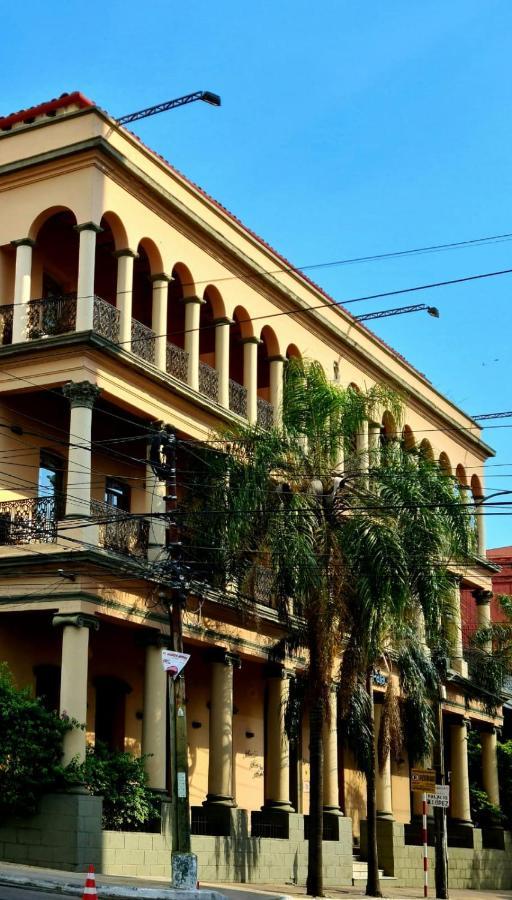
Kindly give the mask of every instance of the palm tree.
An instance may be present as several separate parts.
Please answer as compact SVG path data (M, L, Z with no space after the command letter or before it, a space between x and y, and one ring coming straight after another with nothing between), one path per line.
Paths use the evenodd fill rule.
M353 689L365 678L369 715L367 726L373 741L373 706L372 673L398 623L404 623L418 606L423 610L428 633L436 630L440 599L448 590L442 561L452 556L457 536L464 537L463 517L451 482L426 461L408 456L398 444L386 448L381 460L369 473L367 458L357 459L357 436L365 421L376 417L378 408L389 408L398 420L401 404L393 392L379 385L363 393L328 382L319 363L291 360L286 371L282 428L266 431L245 426L218 436L207 449L193 449L186 517L190 559L196 559L195 579L204 578L237 600L242 609L251 603L250 583L257 566L264 564L271 574L273 593L286 621L286 643L307 647L310 732L310 828L307 891L316 896L323 895L322 866L323 809L323 760L322 725L328 714L327 694L337 658L343 650L342 672ZM375 834L375 772L368 766L368 833ZM376 841L370 849L368 893L379 895ZM343 453L347 461L343 471L338 464Z

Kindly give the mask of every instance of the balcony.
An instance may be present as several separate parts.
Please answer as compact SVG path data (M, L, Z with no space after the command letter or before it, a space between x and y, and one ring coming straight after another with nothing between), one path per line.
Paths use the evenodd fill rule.
M149 539L149 521L138 517L134 517L129 513L100 501L91 500L91 514L99 525L99 536L98 541L100 546L107 550L141 559L146 559Z
M166 349L166 369L169 374L185 383L187 382L188 374L188 359L189 355L187 351L169 342L168 341Z
M131 346L132 352L140 358L153 365L155 361L155 340L156 336L155 332L136 319L132 319L131 326Z
M229 381L229 409L242 417L247 418L247 389L231 379Z
M216 402L218 401L219 385L219 376L217 370L205 363L201 361L199 363L199 392Z
M22 499L0 502L0 546L7 546L21 545L35 543L54 543L57 539L57 501L53 496L40 498Z
M29 340L37 339L48 336L64 334L75 330L76 318L76 306L77 302L75 293L66 295L31 301L27 305L27 335Z
M12 304L0 306L0 345L7 345L12 343L12 338L13 316L14 306Z
M274 419L274 408L272 404L262 398L258 397L257 400L257 422L258 426L264 429L268 429L272 428Z

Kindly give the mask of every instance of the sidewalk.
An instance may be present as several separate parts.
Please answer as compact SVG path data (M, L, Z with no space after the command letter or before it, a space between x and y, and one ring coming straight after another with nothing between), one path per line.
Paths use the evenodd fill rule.
M170 888L169 883L157 878L138 878L95 874L99 898L113 898L119 900L204 900L256 900L257 895L266 900L295 900L307 896L304 887L288 884L279 885L234 883L224 884L201 884L198 891L181 891ZM70 894L82 897L86 874L14 864L0 861L0 885L39 890L57 894ZM452 900L512 900L512 890L478 891L453 889L449 892ZM419 900L423 897L422 889L411 889L388 886L384 880L382 884L383 895L390 900ZM364 897L364 889L347 886L337 889L325 888L326 897L335 900L353 900ZM434 899L435 893L433 887L428 894Z

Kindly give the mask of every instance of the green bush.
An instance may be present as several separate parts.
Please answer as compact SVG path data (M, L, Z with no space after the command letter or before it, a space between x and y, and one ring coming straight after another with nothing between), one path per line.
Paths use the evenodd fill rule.
M63 735L75 724L67 718L60 718L56 713L48 711L39 700L32 697L29 688L18 689L7 667L3 662L0 666L0 819L14 815L29 815L35 812L41 795L66 784L68 771L61 766Z
M504 826L506 823L506 817L500 808L489 802L486 792L477 788L473 784L470 788L471 814L473 822L477 827L492 826Z
M83 780L88 791L92 794L103 796L103 828L113 830L141 830L141 826L147 826L160 815L160 805L148 786L145 768L145 757L135 757L127 752L110 751L103 745L99 744L94 748L90 746L87 750L86 761L81 769Z

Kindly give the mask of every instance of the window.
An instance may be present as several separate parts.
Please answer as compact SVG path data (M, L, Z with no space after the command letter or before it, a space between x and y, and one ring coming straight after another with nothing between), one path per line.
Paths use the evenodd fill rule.
M127 484L112 478L107 478L105 492L105 503L122 511L129 512L130 510L130 488Z
M58 498L62 496L63 490L63 473L64 471L62 458L53 452L42 450L40 456L40 462L38 480L38 496Z

